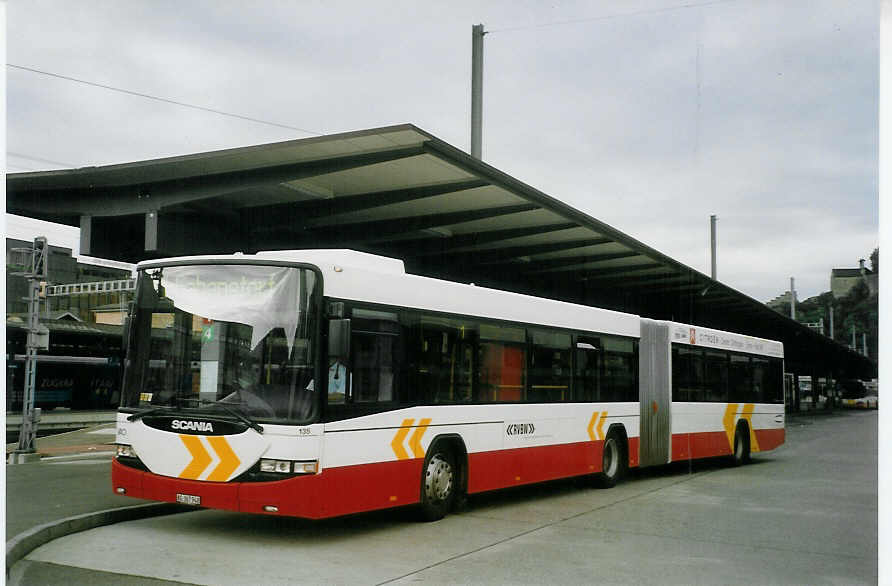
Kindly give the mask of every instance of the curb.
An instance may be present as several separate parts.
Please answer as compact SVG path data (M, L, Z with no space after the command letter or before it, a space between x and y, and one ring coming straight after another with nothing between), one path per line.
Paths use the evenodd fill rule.
M8 576L11 567L37 548L57 538L98 527L115 523L154 517L195 510L195 508L173 503L163 503L159 504L147 504L111 509L78 515L43 524L18 534L6 543L6 572Z

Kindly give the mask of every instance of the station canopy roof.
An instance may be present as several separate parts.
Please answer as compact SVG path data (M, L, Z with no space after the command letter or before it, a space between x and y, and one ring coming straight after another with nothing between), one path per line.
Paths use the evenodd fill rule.
M521 292L779 340L785 343L788 369L804 374L869 377L876 371L876 364L756 301L479 160L410 124L211 152L98 167L7 175L7 208L9 212L81 227L81 253L130 262L173 255L304 248L348 248L403 259L408 272Z

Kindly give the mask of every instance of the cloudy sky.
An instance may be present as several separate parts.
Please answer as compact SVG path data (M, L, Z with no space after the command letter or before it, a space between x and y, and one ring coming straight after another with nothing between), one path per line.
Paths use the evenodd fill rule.
M684 0L369 2L291 0L260 2L33 0L7 4L7 168L12 172L109 164L410 122L463 150L469 150L471 26L481 22L485 28L483 160L707 274L710 213L719 216L719 280L763 301L784 292L794 275L801 300L829 289L830 269L855 266L878 245L877 161L879 9L875 1ZM284 125L267 125L113 91L57 77L72 78ZM26 222L8 218L9 230Z

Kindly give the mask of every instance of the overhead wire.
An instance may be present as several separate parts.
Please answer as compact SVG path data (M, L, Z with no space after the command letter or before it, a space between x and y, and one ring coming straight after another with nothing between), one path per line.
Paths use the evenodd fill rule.
M113 86L38 69L11 63L6 63L7 67L91 86L143 98L193 109L252 122L301 132L307 134L321 136L322 133L302 128L243 115L203 106L197 105Z

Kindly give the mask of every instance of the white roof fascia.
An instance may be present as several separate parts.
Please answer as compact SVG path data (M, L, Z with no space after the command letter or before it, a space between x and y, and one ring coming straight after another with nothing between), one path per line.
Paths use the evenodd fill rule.
M687 324L665 321L661 321L669 326L669 340L674 343L733 351L779 358L784 358L784 348L781 342L746 335Z

